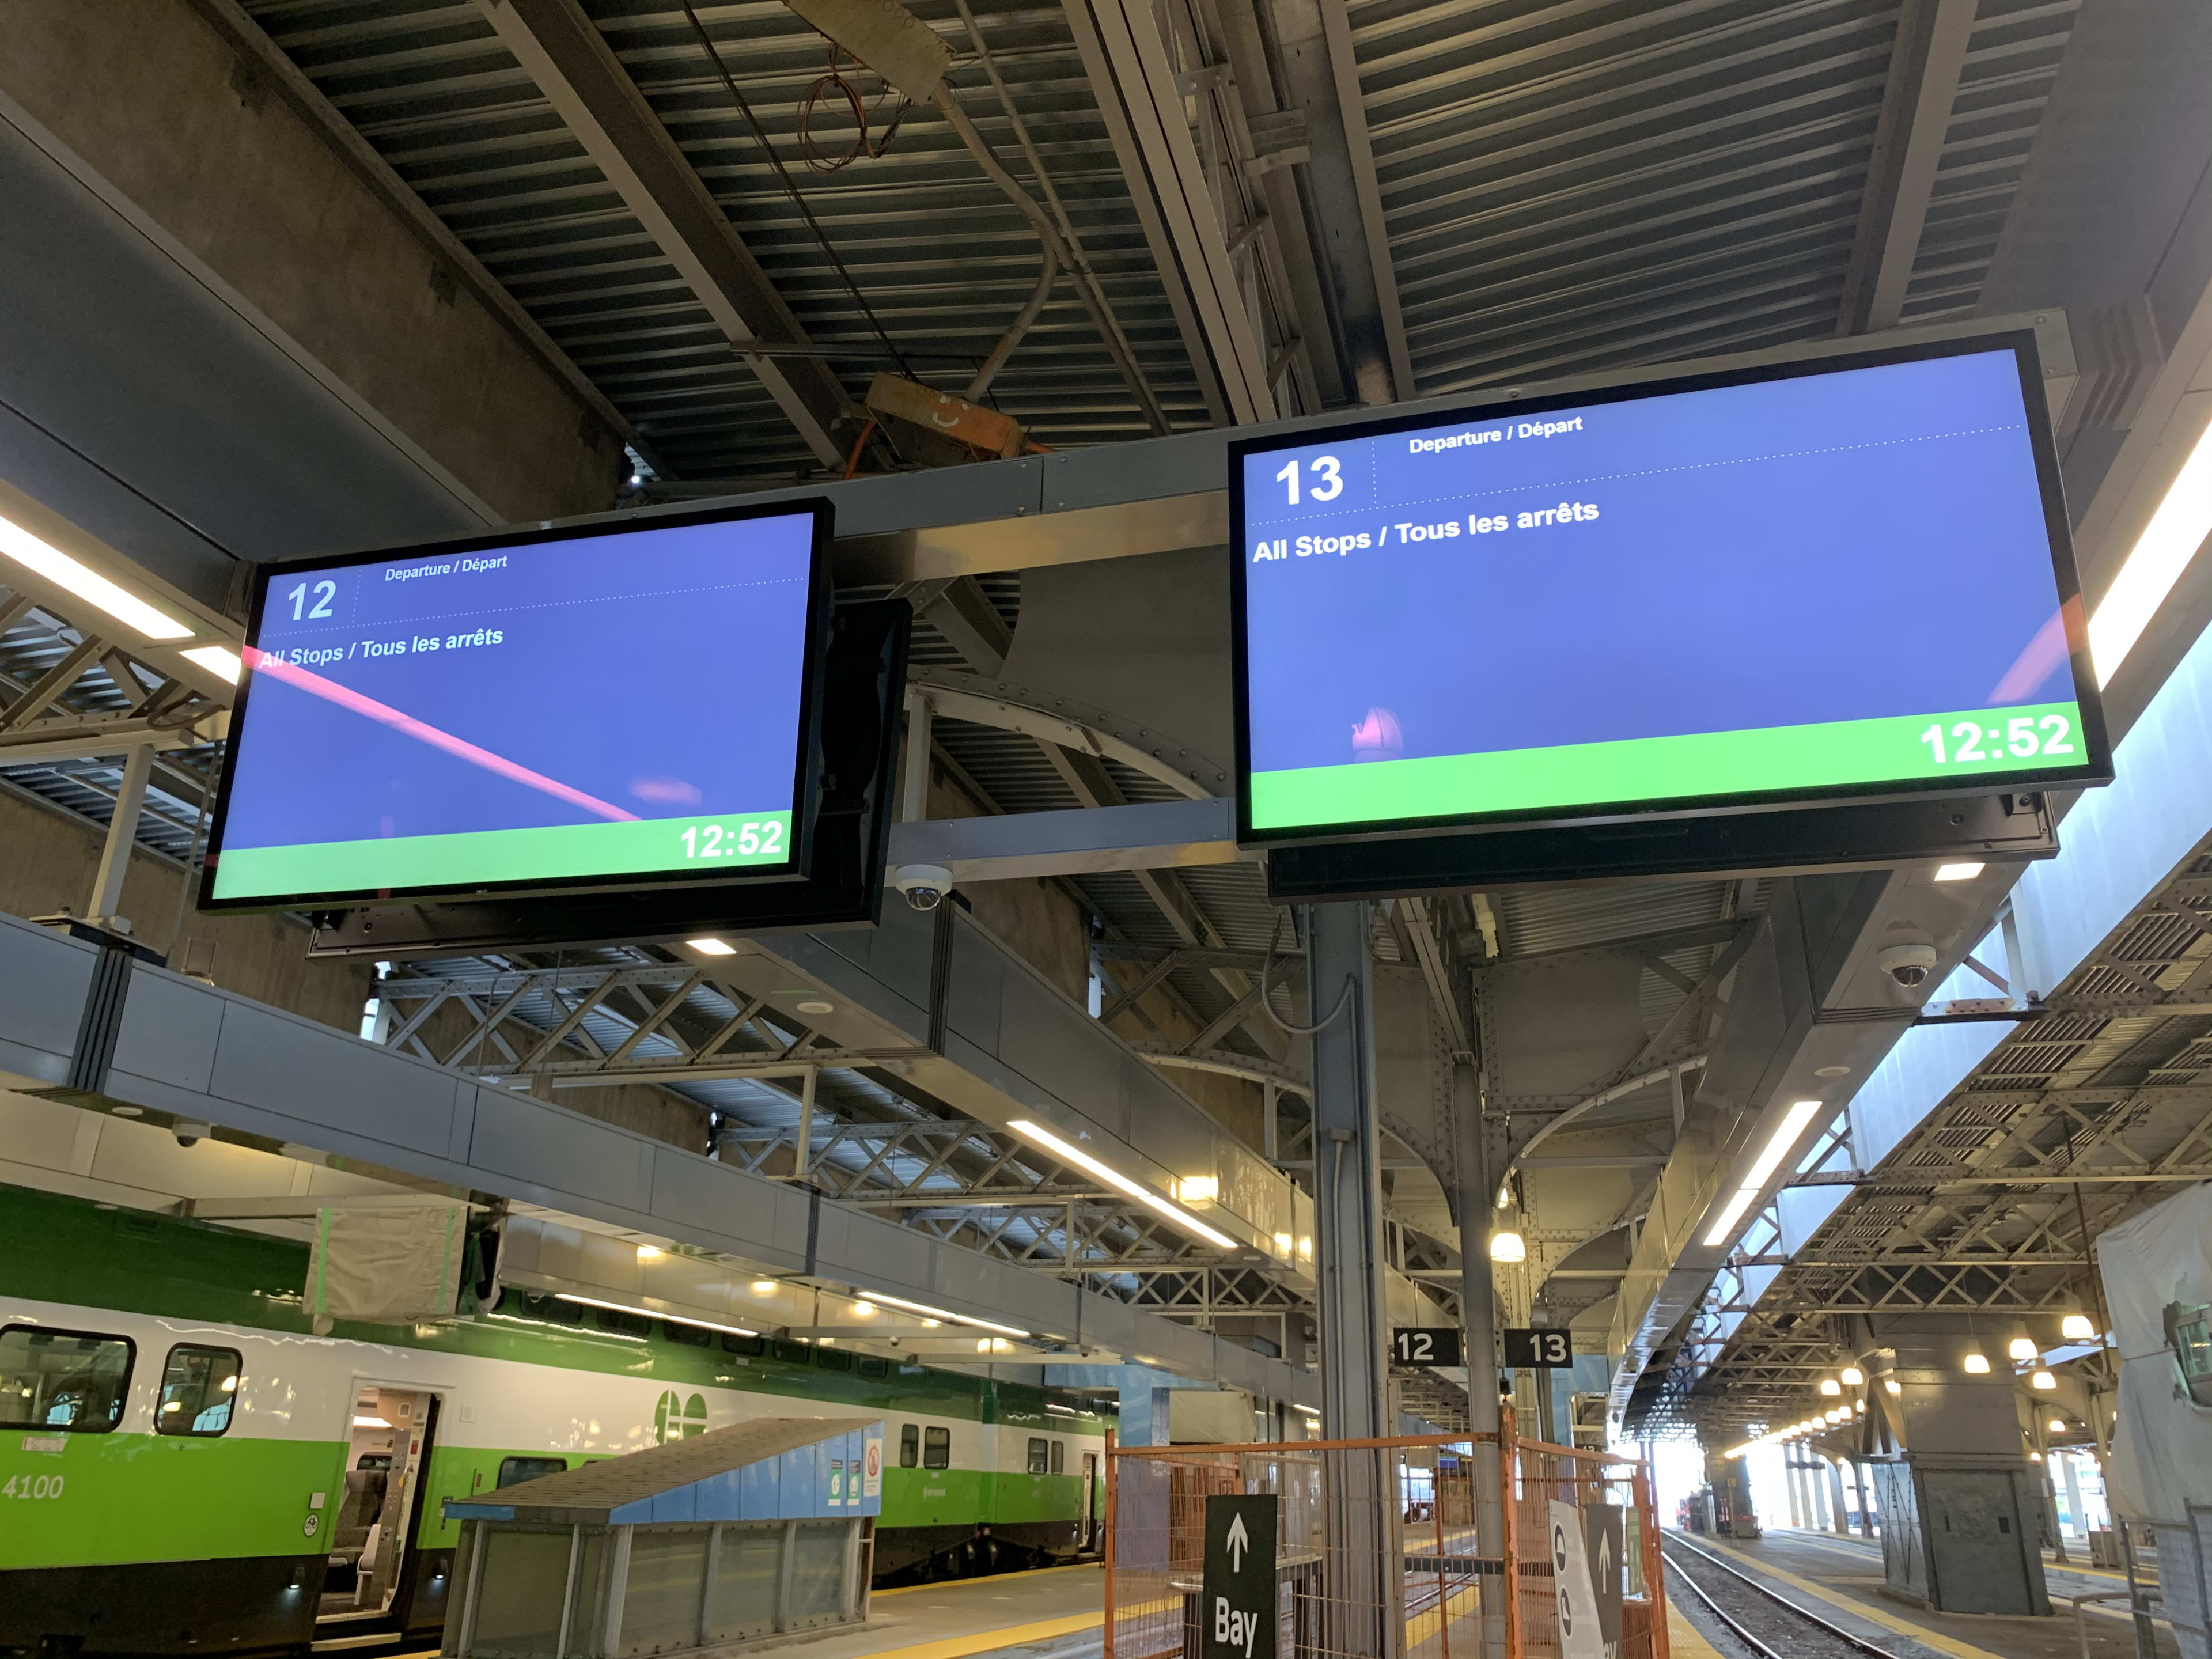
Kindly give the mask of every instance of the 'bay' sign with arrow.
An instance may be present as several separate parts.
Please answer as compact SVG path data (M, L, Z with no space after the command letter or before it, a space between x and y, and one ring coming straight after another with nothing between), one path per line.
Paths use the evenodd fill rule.
M1199 1614L1201 1633L1200 1659L1277 1659L1278 1498L1272 1495L1212 1495L1206 1498L1202 1589Z

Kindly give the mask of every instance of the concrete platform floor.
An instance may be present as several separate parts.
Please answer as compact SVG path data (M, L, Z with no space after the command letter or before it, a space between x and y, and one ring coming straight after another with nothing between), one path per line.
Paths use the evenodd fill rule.
M2045 1553L2045 1580L2054 1611L2050 1618L1930 1613L1880 1594L1883 1571L1879 1541L1821 1532L1781 1529L1746 1542L1692 1534L1689 1540L1716 1553L1845 1628L1908 1659L2081 1659L2082 1638L2068 1596L2126 1589L2125 1575L2086 1566L2078 1550L2066 1568L2056 1566ZM2127 1613L2108 1604L2087 1607L2085 1619L2089 1659L2134 1659L2133 1625ZM2159 1654L2175 1659L2179 1656L2170 1631L2160 1626L2155 1632ZM1704 1609L1684 1608L1694 1623Z
M987 1654L997 1659L1094 1659L1103 1650L1103 1570L1094 1565L1021 1572L873 1592L866 1627L767 1649L777 1659L963 1659ZM362 1659L428 1659L435 1647L407 1650L371 1650Z

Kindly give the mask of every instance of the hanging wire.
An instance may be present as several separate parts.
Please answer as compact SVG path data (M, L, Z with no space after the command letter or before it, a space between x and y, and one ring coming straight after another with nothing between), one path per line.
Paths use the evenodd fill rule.
M811 234L826 256L902 374L910 380L916 378L910 364L891 337L817 221L739 87L730 74L716 46L699 19L690 0L681 0L683 11L725 88L768 158L785 191L799 211Z
M891 93L888 82L872 106L839 66L847 55L833 40L828 43L828 70L810 85L802 100L798 119L798 137L803 155L812 171L830 174L863 157L878 159L887 151L912 101L902 96L879 139L871 142L869 129ZM812 131L816 111L823 101L833 94L844 102L856 131L850 146L842 155L826 155L814 142Z

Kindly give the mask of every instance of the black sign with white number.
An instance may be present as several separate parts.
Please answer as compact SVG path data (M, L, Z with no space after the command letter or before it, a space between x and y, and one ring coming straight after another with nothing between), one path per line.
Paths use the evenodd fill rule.
M1462 1333L1456 1328L1394 1328L1391 1343L1391 1358L1395 1364L1417 1367L1455 1367L1463 1364Z
M1503 1363L1509 1368L1561 1368L1571 1365L1573 1356L1570 1334L1562 1328L1507 1328L1503 1331Z
M1206 1498L1202 1590L1198 1613L1201 1638L1198 1659L1277 1659L1277 1588L1278 1498L1271 1495L1214 1495Z

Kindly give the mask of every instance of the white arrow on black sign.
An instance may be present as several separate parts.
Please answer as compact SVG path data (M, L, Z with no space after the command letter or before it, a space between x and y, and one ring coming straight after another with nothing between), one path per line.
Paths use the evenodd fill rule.
M1242 1571L1244 1554L1249 1548L1249 1535L1245 1527L1243 1516L1239 1513L1234 1516L1226 1535L1226 1547L1229 1553L1232 1572Z

